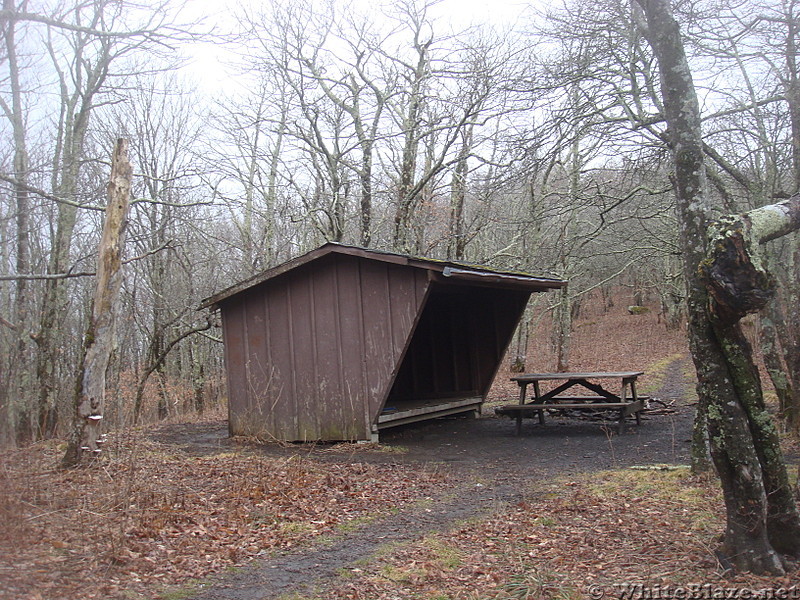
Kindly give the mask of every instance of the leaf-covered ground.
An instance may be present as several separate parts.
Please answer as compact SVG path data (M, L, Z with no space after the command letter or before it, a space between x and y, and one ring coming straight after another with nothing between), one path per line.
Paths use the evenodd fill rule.
M446 483L446 477L436 470L351 462L320 462L295 455L285 458L270 458L239 451L198 458L174 452L173 448L136 436L112 438L108 461L98 470L57 471L59 448L51 442L5 453L0 464L0 599L155 598L162 585L184 583L280 548L286 548L418 499Z
M707 596L721 599L728 590L786 590L800 596L800 573L781 578L761 578L748 575L725 577L712 552L724 524L720 495L714 482L690 476L687 469L670 470L628 469L590 474L571 479L560 478L531 488L531 496L487 519L465 523L450 533L432 534L417 543L396 547L341 576L339 580L318 590L313 600L386 600L439 599L491 600L647 597L672 598L670 590L706 589Z
M323 460L313 456L263 457L244 451L197 457L171 452L172 448L135 436L117 442L102 470L56 472L58 448L48 443L6 455L0 468L2 489L0 509L0 599L192 598L197 580L280 550L304 549L315 539L368 527L371 520L391 518L400 508L416 502L421 512L454 489L456 482L441 469L359 461L356 449L335 449ZM527 482L518 500L443 531L431 531L410 541L388 544L294 599L335 600L475 600L552 599L622 597L625 589L654 590L706 585L709 593L723 594L727 589L792 589L800 584L797 572L784 578L724 577L712 551L724 524L721 499L714 480L691 477L686 469L628 468Z

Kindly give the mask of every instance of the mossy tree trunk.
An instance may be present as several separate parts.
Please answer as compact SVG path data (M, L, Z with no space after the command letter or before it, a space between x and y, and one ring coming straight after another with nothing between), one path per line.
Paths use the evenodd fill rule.
M767 500L767 532L772 546L781 554L800 555L800 519L781 452L778 430L765 405L759 375L750 346L739 325L740 318L764 308L774 295L775 282L760 257L764 243L800 229L800 196L795 196L787 201L753 210L743 215L721 219L710 228L710 246L707 259L701 264L699 273L710 294L709 312L714 331L720 341L738 399L744 410L762 471L762 478Z
M759 377L752 358L752 351L738 323L743 315L761 309L773 293L774 283L759 259L759 245L800 227L800 198L720 221L709 231L707 227L712 211L706 185L703 145L699 107L678 24L672 15L669 0L637 0L644 12L643 29L659 63L664 108L674 160L678 215L687 289L689 342L698 378L698 396L706 417L712 458L721 480L726 507L727 521L722 551L737 569L763 573L783 573L785 555L800 555L800 518L790 489L776 429L765 408Z

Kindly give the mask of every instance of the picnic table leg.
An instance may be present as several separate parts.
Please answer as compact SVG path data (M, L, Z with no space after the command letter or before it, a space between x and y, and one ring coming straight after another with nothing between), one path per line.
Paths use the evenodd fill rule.
M540 385L539 381L534 381L534 386L535 402L538 403L540 402L541 394ZM544 414L544 410L539 410L538 415L539 425L545 425Z
M635 384L628 379L623 378L620 393L620 401L624 403L627 399L627 394L628 386L630 385L633 391ZM635 400L635 393L634 398Z
M631 391L632 397L634 402L638 402L638 395L636 387L636 380L634 379L631 383ZM635 416L637 426L641 425L640 410L636 410L634 417Z
M525 402L527 383L519 382L520 388L519 404L524 406ZM522 422L522 413L518 411L516 418L516 432L517 436L521 436Z
M630 387L632 399L632 402L637 403L638 401L638 395L636 385L636 380L634 377L630 382ZM637 426L641 425L640 410L635 410L634 414L636 421Z
M631 378L623 378L620 394L620 401L623 403L627 401L627 397L628 387L630 387L631 397L631 402L638 402L638 396L636 388L636 377ZM624 433L624 423L626 416L626 412L624 408L620 411L619 433ZM633 413L636 419L637 426L640 425L640 416L638 410Z

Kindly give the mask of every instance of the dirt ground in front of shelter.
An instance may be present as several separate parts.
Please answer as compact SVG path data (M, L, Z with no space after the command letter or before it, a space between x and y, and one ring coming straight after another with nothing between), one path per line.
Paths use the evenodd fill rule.
M479 474L508 472L509 476L530 477L537 474L581 472L642 464L687 464L694 404L686 399L692 395L684 374L687 368L686 359L677 359L667 366L665 385L651 396L653 410L644 413L640 427L629 417L624 433L619 434L614 415L609 420L600 415L548 416L544 427L533 419L524 419L521 436L516 436L514 419L495 417L493 407L497 402L487 403L480 418L448 417L388 429L381 432L379 444L299 444L265 443L244 438L228 438L226 421L161 426L151 437L182 452L198 456L246 448L252 452L277 457L285 457L299 454L323 461L355 460L373 463L399 463L417 466L429 465Z
M447 418L390 429L381 433L380 450L364 445L267 444L227 438L226 422L167 426L156 431L154 439L189 454L212 454L246 446L248 450L280 458L300 454L321 461L351 461L407 465L444 471L453 483L421 504L415 504L356 529L329 545L313 545L307 549L282 552L268 560L257 560L237 574L214 578L205 588L190 597L197 600L249 600L300 597L337 578L344 569L352 568L392 545L411 542L437 531L447 531L465 520L488 516L502 507L528 500L537 482L594 471L641 465L688 463L693 412L691 387L685 374L688 366L685 358L675 358L664 368L662 385L651 395L655 414L645 414L639 427L631 420L624 433L619 434L615 423L590 418L549 418L545 427L526 418L521 436L516 436L514 420L494 416L490 404L480 418ZM493 401L516 401L502 392Z

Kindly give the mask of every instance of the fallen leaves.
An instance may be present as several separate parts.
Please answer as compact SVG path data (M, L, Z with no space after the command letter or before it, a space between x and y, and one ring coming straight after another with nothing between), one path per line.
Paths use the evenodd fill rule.
M401 546L392 553L375 558L356 575L322 589L318 597L327 600L366 598L373 600L410 600L418 598L438 598L474 600L509 600L519 598L584 598L592 585L614 591L615 585L636 584L655 586L684 585L690 582L759 589L800 584L800 574L796 573L781 583L752 576L741 576L734 580L724 580L710 549L724 525L724 512L718 490L709 482L692 478L687 472L651 472L644 475L622 470L582 476L579 480L549 482L549 486L560 494L549 493L545 486L539 486L528 501L519 502L486 519L471 522L452 532L432 534L421 541ZM414 578L406 578L401 586L384 573L397 571L400 565L417 565ZM456 564L442 564L442 548L457 548L463 559Z
M199 457L171 453L173 449L135 434L110 439L109 460L99 468L63 472L55 469L60 451L53 442L5 453L0 466L0 598L12 600L37 597L114 598L135 591L153 597L152 587L189 581L274 550L294 546L354 521L423 497L446 479L440 472L391 464L375 465L356 462L321 462L297 456L270 459L247 451Z

